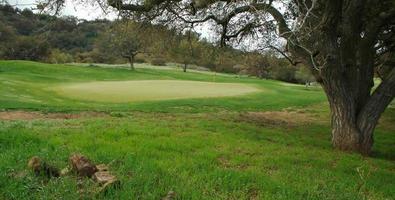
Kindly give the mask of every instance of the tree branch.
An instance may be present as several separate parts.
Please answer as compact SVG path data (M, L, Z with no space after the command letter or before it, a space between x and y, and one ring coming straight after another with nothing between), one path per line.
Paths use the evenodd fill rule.
M197 19L191 20L181 16L180 14L168 6L167 5L167 10L173 14L186 23L202 23L210 20L214 20L217 24L226 25L232 18L241 13L249 12L252 13L263 11L268 13L277 21L280 35L282 37L287 38L291 35L291 31L287 24L285 19L283 15L275 8L271 5L272 1L269 1L269 3L253 3L249 5L241 6L236 8L221 18L218 17L213 14L208 15L201 19ZM125 10L139 12L147 12L152 10L156 6L168 1L155 1L155 4L149 5L123 4L122 0L109 0L109 5L119 10ZM192 13L196 13L196 9L201 9L206 8L210 5L218 1L211 0L205 2L204 6L199 4L197 6L194 0L190 5L189 5L194 12ZM231 3L231 1L227 0L222 2Z
M275 50L281 54L283 56L294 66L295 66L301 63L302 62L295 61L290 58L285 52L276 47L272 45L269 45L269 47Z
M375 128L373 127L366 127L372 124L378 124L376 122L379 120L380 116L384 111L387 106L393 101L395 94L395 67L391 71L373 93L359 114L357 120L359 129L362 130L369 128Z

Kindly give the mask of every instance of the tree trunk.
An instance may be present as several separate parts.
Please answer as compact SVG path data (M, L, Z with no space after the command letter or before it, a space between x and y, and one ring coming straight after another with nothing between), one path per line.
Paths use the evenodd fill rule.
M335 149L346 151L359 151L360 145L360 137L361 135L356 126L355 106L353 101L350 101L351 99L347 93L343 93L338 91L345 91L340 88L334 89L332 88L330 92L327 92L327 94L330 106L331 114L332 138L332 144ZM336 92L332 90L337 90Z
M187 65L188 64L184 63L183 72L186 72L187 70Z
M328 67L328 69L322 71L323 79L322 85L329 100L331 114L332 136L332 143L334 148L344 151L349 151L361 153L363 155L370 155L373 144L373 133L381 115L393 99L395 92L395 69L389 74L387 79L381 83L379 87L369 96L365 98L360 97L355 100L352 87L349 82L350 80L341 75L343 71L333 70L335 67ZM359 87L363 84L370 84L368 83L360 83Z
M373 132L374 128L367 129L361 130L358 128L357 123L350 123L349 118L349 111L345 110L340 110L334 109L341 112L338 112L332 113L332 144L334 148L340 150L344 151L357 152L363 155L370 155L373 144ZM372 127L376 126L377 122L368 122L368 126ZM331 108L332 112L333 112L333 108Z
M129 56L128 58L130 65L130 70L134 70L135 69L134 66L134 56Z

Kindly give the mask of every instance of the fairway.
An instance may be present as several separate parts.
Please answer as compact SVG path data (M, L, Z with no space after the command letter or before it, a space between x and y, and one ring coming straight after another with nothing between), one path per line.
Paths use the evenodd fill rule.
M260 91L260 90L253 86L245 84L233 83L223 83L207 82L193 81L171 80L143 80L139 81L101 81L84 83L61 85L52 89L63 96L75 99L94 101L120 103L141 101L160 100L194 98L225 97L228 96L237 96Z

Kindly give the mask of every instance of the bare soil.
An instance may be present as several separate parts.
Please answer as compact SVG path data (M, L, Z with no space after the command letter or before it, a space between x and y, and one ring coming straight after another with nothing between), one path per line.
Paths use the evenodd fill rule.
M241 121L253 123L259 125L286 126L291 127L293 126L309 124L312 122L316 122L320 120L312 114L311 113L307 113L301 110L293 111L289 111L283 110L285 111L278 111L256 112L248 112L240 114L239 120Z
M92 118L90 117L97 118L104 117L108 116L108 114L100 112L89 112L69 113L44 113L40 112L20 111L3 111L1 112L0 113L0 120L25 120L46 119L69 119L88 118Z

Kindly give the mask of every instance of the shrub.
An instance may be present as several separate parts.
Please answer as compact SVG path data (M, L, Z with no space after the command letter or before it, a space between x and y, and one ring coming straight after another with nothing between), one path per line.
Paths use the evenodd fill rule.
M135 63L145 63L146 61L144 57L142 56L137 55L134 60Z
M143 58L135 58L134 62L137 63L145 63L145 59Z
M164 59L160 58L155 58L151 60L151 64L155 66L166 66L166 61Z
M73 58L71 54L65 53L58 49L53 49L46 60L50 63L57 63L55 64L62 63L68 63L73 62Z

